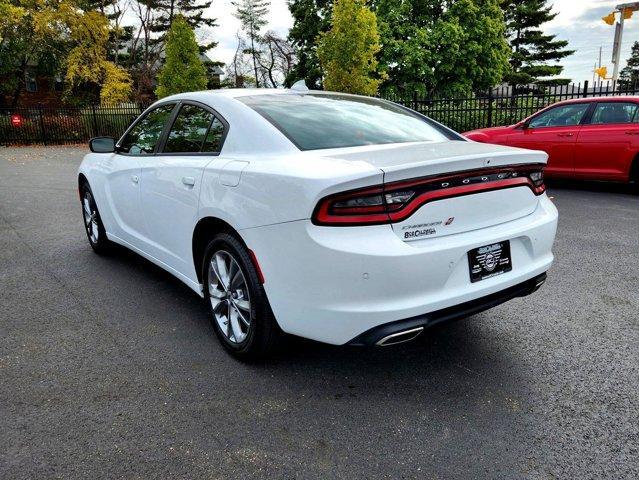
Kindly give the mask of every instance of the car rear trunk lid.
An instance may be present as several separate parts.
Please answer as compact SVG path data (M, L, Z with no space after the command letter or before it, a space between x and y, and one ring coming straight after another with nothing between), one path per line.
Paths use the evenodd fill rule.
M538 205L538 196L517 172L524 166L546 164L547 153L464 141L445 142L392 145L338 156L345 160L364 160L384 171L384 191L402 190L401 186L410 184L414 179L433 179L439 193L432 195L406 218L399 216L392 224L393 231L403 240L409 242L481 229L514 220L532 214Z

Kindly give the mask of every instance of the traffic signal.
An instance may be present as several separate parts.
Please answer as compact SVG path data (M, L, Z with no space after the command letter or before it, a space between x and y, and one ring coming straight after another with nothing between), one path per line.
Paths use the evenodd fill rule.
M624 9L622 14L624 19L626 20L631 18L633 14L633 10L631 9Z
M602 67L595 69L595 74L599 76L602 79L607 79L607 67L603 66Z
M615 13L617 13L613 11L613 12L606 16L602 17L602 19L605 23L609 25L613 25L615 22Z

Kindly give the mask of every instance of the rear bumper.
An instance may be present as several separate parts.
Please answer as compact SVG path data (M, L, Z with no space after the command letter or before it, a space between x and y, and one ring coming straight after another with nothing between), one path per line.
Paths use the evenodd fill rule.
M514 298L526 296L531 294L541 287L546 278L546 272L531 279L496 293L457 305L414 317L377 326L361 334L349 341L347 345L358 346L367 346L378 345L385 339L390 339L386 344L399 343L393 340L401 338L396 335L405 332L416 333L410 336L414 338L422 330L438 324L464 318L482 312Z
M553 261L552 248L557 226L557 210L545 194L540 196L536 208L528 215L496 225L460 233L406 243L397 236L390 225L355 227L321 227L304 220L241 230L244 241L255 253L265 278L264 286L275 316L282 330L288 333L336 345L342 345L377 327L438 312L504 291L542 275L549 269ZM512 271L474 283L470 279L467 252L471 249L509 239L513 266ZM480 195L497 195L491 192Z

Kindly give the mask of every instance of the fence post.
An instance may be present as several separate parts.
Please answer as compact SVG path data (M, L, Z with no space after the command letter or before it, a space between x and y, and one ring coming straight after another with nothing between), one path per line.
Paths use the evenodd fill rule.
M43 108L41 103L39 103L38 106L39 125L40 127L41 139L44 145L47 146L46 133L44 126L43 115Z
M417 90L413 91L413 110L418 111L417 96Z
M588 92L589 82L590 81L586 80L584 82L584 91L583 96L585 99L588 95Z
M98 130L98 126L96 112L96 108L95 103L92 103L92 116L94 133L94 137L96 137L99 135Z
M492 128L493 118L493 91L492 87L490 87L488 93L488 117L487 121L488 125L487 124L488 128Z

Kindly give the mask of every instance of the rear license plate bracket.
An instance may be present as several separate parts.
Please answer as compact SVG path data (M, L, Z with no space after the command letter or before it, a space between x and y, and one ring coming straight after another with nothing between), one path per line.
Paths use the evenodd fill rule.
M468 251L469 269L471 282L473 283L505 273L512 270L512 265L510 247L510 243L507 239L506 241L498 242L473 249Z

